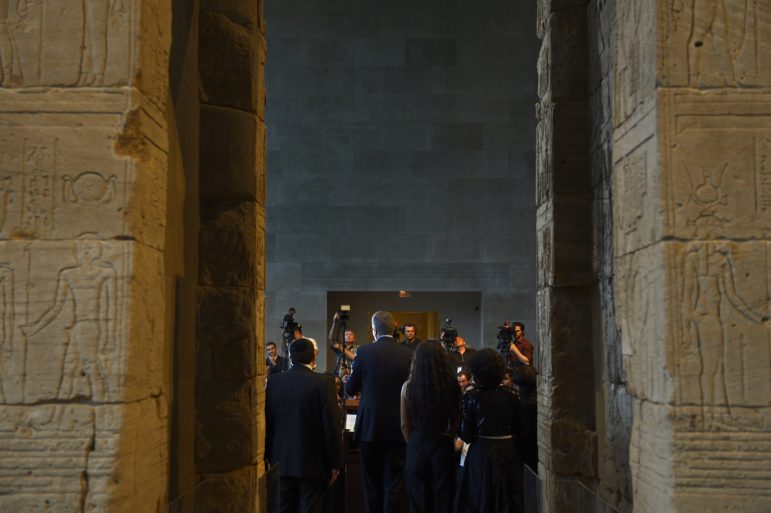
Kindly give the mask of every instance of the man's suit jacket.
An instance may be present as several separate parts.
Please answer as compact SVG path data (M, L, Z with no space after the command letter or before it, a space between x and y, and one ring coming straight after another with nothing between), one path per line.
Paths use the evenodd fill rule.
M287 367L285 358L281 356L277 356L275 365L271 367L268 359L266 357L266 364L268 368L270 374L274 374L282 372L286 369L284 368Z
M400 427L400 394L403 383L408 379L412 354L410 350L396 343L392 337L381 337L373 343L359 347L350 378L346 386L347 393L352 396L361 391L361 398L357 413L355 428L355 441L388 443L396 445L404 443Z
M303 365L295 365L289 371L270 375L267 382L265 411L266 425L265 456L269 463L280 465L279 475L310 479L327 479L333 470L341 467L341 426L333 377L315 373Z

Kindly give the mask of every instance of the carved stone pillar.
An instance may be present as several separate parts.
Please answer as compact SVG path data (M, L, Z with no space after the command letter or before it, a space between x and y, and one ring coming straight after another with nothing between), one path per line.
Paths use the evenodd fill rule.
M616 309L622 332L622 344L633 407L630 459L634 511L724 511L765 512L771 510L771 406L771 382L769 317L771 202L771 78L767 49L771 43L771 13L766 2L737 0L684 2L661 0L654 2L618 2L615 63L613 172Z
M199 63L202 86L200 172L199 294L197 320L196 389L196 471L201 485L196 493L196 508L205 511L221 510L251 512L259 510L263 469L265 360L264 343L256 334L263 332L265 273L264 255L265 227L264 211L265 177L265 92L263 76L266 46L262 3L251 0L230 1L202 0L200 14Z
M593 487L596 477L596 452L592 298L594 288L592 266L592 195L590 157L590 135L587 18L587 1L556 1L542 0L539 4L538 30L543 42L538 63L540 104L538 108L536 186L539 273L538 280L539 402L538 406L539 476L542 480L546 511L563 513L578 510L581 491L578 481Z
M155 511L165 506L167 478L167 396L164 387L164 297L163 266L167 157L166 101L171 12L167 2L156 0L71 1L63 0L1 1L0 6L0 301L0 511L115 512Z

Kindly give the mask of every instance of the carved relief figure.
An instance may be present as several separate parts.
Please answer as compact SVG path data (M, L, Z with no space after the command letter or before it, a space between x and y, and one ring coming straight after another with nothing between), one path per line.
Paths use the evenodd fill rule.
M8 375L8 367L13 350L14 312L14 273L11 267L4 263L0 265L0 401L5 401L5 396L2 384L3 377Z
M2 231L4 226L9 204L9 198L11 190L11 184L12 176L6 176L1 178L0 179L0 231Z
M117 273L112 263L102 259L102 240L93 234L84 234L74 244L74 255L78 264L60 270L54 295L53 304L36 322L21 329L28 338L38 332L53 321L62 311L67 304L71 304L74 320L69 332L58 395L61 400L82 395L97 401L108 399L106 381L111 373L107 353L116 346L115 328L117 309Z
M0 60L2 65L0 67L0 84L11 85L20 85L22 81L22 75L21 64L17 45L10 27L14 13L21 19L25 18L28 13L26 0L0 0Z
M688 43L689 60L689 85L697 87L701 85L711 85L711 80L703 75L711 72L721 77L725 85L736 85L741 77L737 77L737 62L745 51L755 52L757 36L754 30L748 30L749 22L757 16L757 0L746 0L742 8L735 2L730 4L730 11L726 0L693 0L691 36ZM753 74L758 72L757 53L753 57ZM706 60L715 61L714 65L704 65Z
M108 28L110 15L123 15L125 8L122 0L82 0L85 15L85 19L80 67L79 85L102 85L104 81L105 70L107 65L108 45Z
M734 355L736 348L730 347L731 334L725 326L731 326L737 312L751 322L760 323L768 319L750 307L737 288L736 272L729 243L714 241L725 221L718 210L724 203L723 193L719 187L722 175L711 174L705 171L703 181L694 188L691 201L701 208L689 222L696 227L696 239L687 245L683 263L684 274L682 311L684 341L695 341L698 347L701 366L699 376L702 407L704 413L709 406L724 406L730 409L725 361ZM714 419L703 413L705 424Z

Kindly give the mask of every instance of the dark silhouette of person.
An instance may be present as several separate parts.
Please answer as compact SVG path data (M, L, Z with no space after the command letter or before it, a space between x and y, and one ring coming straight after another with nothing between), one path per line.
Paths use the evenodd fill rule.
M376 342L359 347L345 391L351 396L361 393L354 431L354 439L359 446L364 484L365 503L368 513L390 513L396 511L401 500L404 482L405 445L400 426L400 396L402 385L408 378L412 354L410 350L398 344L392 336L396 324L390 312L378 311L372 316L372 331Z
M266 423L265 456L268 464L279 464L281 513L321 513L323 509L325 492L338 476L341 463L340 434L340 418L333 377L316 373L311 369L316 356L313 345L307 338L298 338L290 344L289 351L293 366L288 371L270 375L267 382L265 411Z

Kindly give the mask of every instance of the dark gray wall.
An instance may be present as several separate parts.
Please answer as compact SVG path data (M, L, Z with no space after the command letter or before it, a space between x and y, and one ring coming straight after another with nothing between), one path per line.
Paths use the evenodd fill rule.
M323 340L327 323L326 292L330 290L480 291L485 344L494 345L496 328L501 321L517 319L535 327L535 230L534 167L537 39L534 2L499 0L480 1L268 0L265 7L268 26L268 60L266 65L268 146L267 165L267 249L266 338L278 338L281 317L293 305L307 335Z

